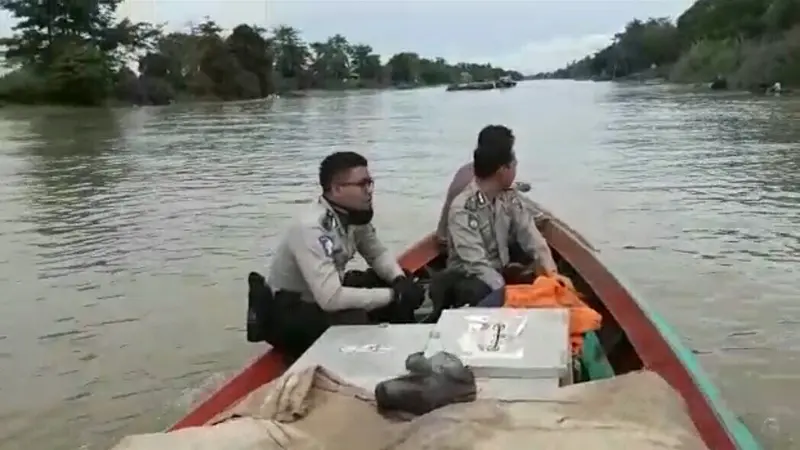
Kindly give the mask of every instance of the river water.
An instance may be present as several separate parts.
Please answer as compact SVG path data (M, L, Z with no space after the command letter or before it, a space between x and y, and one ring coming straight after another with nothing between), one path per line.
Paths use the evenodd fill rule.
M440 202L454 168L468 159L479 128L489 123L503 123L516 130L520 178L533 184L532 195L593 241L612 270L675 325L717 382L729 404L773 448L800 448L800 301L800 126L800 100L730 94L714 95L676 87L549 81L524 83L508 91L446 93L443 89L325 94L311 98L115 110L115 111L0 108L0 331L0 449L105 449L125 434L161 429L185 412L189 404L260 350L243 339L247 271L266 268L276 237L289 218L316 194L316 169L321 157L334 150L357 150L369 157L376 181L377 225L384 240L397 251L434 227Z

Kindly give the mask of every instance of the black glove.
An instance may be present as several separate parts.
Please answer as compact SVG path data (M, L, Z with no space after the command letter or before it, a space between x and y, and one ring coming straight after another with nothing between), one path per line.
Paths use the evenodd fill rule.
M392 284L393 296L393 301L406 309L413 311L419 308L425 300L425 293L424 289L410 278L406 276L401 276L394 279Z
M506 283L510 285L517 284L532 284L536 277L536 274L533 266L527 266L517 263L511 263L503 267L502 274Z

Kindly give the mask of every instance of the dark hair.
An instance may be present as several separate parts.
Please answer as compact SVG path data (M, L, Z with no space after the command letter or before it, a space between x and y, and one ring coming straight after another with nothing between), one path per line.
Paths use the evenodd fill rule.
M478 137L478 144L473 154L473 166L475 176L480 179L484 179L491 176L504 166L512 164L515 158L513 150L514 138L512 131L507 127L499 125L489 125L482 129Z
M357 153L349 151L337 152L331 154L324 158L319 167L319 182L324 192L329 192L335 179L352 169L358 167L366 167L368 163L365 157Z
M493 143L506 141L513 142L514 138L512 130L507 127L500 125L488 125L479 132L477 146L491 145Z

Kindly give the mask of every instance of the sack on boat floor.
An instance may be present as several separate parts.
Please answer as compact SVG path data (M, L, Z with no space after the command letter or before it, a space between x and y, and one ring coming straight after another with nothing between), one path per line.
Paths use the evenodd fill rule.
M250 418L240 418L208 427L188 428L174 432L137 435L124 438L113 450L276 450L324 450L325 446L315 439L289 425L282 424L276 421Z
M474 450L516 449L591 450L616 450L623 448L642 450L707 450L686 413L682 399L657 375L651 372L640 372L606 380L560 388L551 401L506 403L482 401L471 404L453 405L416 419L412 428L399 440L397 445L384 447L393 450L415 450L423 448L466 448Z
M250 417L232 419L212 427L191 429L176 433L136 436L124 439L114 450L194 450L215 449L244 450L407 450L450 448L481 450L528 448L540 450L598 450L628 448L639 450L707 450L697 434L680 397L661 377L651 372L638 372L605 380L555 389L551 398L545 401L505 403L485 400L448 406L418 417L408 423L381 417L367 392L345 384L322 368L312 368L281 379L253 393L220 419L230 418L234 414Z

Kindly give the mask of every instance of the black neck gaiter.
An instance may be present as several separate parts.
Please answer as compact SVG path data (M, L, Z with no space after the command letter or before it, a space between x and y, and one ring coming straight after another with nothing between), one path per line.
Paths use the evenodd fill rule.
M369 224L373 218L374 212L372 208L365 210L357 210L345 207L336 203L331 200L326 198L326 200L336 212L343 223L359 226Z

